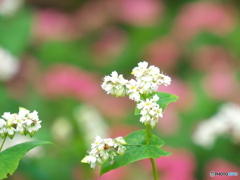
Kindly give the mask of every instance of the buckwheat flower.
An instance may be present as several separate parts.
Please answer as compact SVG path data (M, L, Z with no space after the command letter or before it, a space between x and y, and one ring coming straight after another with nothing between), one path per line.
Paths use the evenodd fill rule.
M39 120L37 111L33 111L31 114L29 110L23 108L19 108L19 112L18 114L14 113L15 114L10 114L9 112L5 112L2 116L3 120L1 120L1 123L6 125L4 127L0 128L1 130L0 129L1 136L3 136L7 135L11 138L13 138L15 134L15 132L19 132L20 134L25 135L30 134L28 135L33 136L37 130L38 131L40 127L41 129L41 124L40 126L41 121ZM4 119L5 123L3 121Z
M90 164L91 168L95 168L96 164L101 165L109 159L113 159L118 155L123 155L126 149L123 145L125 145L127 144L123 138L121 137L120 137L113 139L109 138L105 139L103 139L99 136L96 136L95 141L91 144L91 148L88 152L88 155L83 158L81 162Z
M19 110L18 115L19 119L24 119L30 112L30 111L24 108L20 107Z
M171 78L168 76L161 74L159 79L159 83L164 85L167 86L171 84Z
M5 120L0 118L0 133L1 137L4 137L6 133L6 124L7 124Z
M144 61L145 62L140 62L138 63L138 67L136 67L133 69L131 75L132 73L135 77L139 77L144 76L142 75L146 72L148 65L148 63Z
M127 144L123 137L118 137L114 139L116 143L123 145L126 145Z
M37 132L41 127L41 121L40 121L38 116L38 112L34 110L32 113L28 113L26 116L25 124L27 131L31 137L32 136L36 133L34 132Z
M128 82L127 80L123 78L123 75L117 75L119 74L115 71L114 70L111 74L111 76L106 76L104 77L104 81L101 86L107 93L107 94L111 94L117 96L117 97L122 96L124 96L126 92L126 85Z
M95 168L96 164L97 157L96 159L96 157L92 155L87 155L89 156L85 156L81 161L82 163L86 163L90 164L91 169L92 168Z
M156 95L154 95L152 99L147 98L144 102L144 100L141 100L137 107L140 111L140 114L143 116L140 118L140 122L144 123L146 125L148 124L153 128L158 122L159 117L162 117L162 110L158 104L157 103L158 99L159 101L159 97Z
M141 94L150 94L154 92L158 89L160 85L164 85L166 86L170 85L171 81L171 78L161 73L160 74L160 69L157 67L152 65L148 67L148 63L146 62L140 62L139 64L138 62L138 67L136 67L132 70L132 74L136 77L136 83L138 88L138 92Z
M133 100L137 102L140 100L140 94L138 85L137 81L136 81L132 79L126 84L127 89L127 93L129 97L129 99Z
M11 138L13 138L16 130L16 128L15 128L17 123L16 120L16 115L18 114L10 114L9 112L5 112L2 116L6 121L6 134Z

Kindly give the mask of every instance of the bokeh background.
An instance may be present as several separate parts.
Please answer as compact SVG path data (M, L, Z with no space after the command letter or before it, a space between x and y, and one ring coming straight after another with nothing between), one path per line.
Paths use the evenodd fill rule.
M222 179L239 179L240 172L240 41L239 0L102 0L0 0L0 112L17 112L19 106L38 111L42 124L42 128L33 138L52 141L56 145L40 147L28 154L21 161L17 172L8 180L152 180L151 165L146 159L110 172L100 177L99 169L93 170L88 165L80 163L94 138L97 134L103 137L111 137L124 136L131 132L145 128L139 121L139 117L134 115L135 104L127 98L117 98L106 94L100 87L103 77L115 70L127 78L131 78L130 71L141 61L147 61L151 64L158 66L161 70L172 78L172 84L168 87L160 87L159 91L169 92L180 97L178 102L170 104L154 130L155 134L162 138L166 142L163 149L172 152L172 156L156 159L160 180L177 180L211 179L209 171L222 172L238 172L239 177L222 177ZM8 145L30 140L28 137L17 137L12 140L8 139Z

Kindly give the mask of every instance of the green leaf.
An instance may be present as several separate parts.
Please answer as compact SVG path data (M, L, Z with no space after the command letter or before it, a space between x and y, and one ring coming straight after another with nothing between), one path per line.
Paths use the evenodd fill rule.
M51 142L45 141L31 141L29 142L21 143L6 149L4 151L0 152L0 179L8 178L7 177L8 174L12 175L16 170L18 166L20 159L29 151L35 147L41 145L52 144Z
M150 141L149 145L146 145L146 132L145 130L141 130L132 133L128 135L123 139L129 144L125 146L126 150L123 156L117 156L114 160L114 161L110 160L106 161L103 165L100 172L101 175L108 172L108 171L127 165L131 163L142 159L153 158L159 158L164 155L165 156L171 155L170 154L170 153L165 151L160 148L164 143L163 141L156 136L152 134L150 136Z
M159 97L159 100L156 102L159 104L163 111L165 110L168 104L172 102L176 102L178 100L178 96L171 94L163 92L156 92L155 95L156 93Z

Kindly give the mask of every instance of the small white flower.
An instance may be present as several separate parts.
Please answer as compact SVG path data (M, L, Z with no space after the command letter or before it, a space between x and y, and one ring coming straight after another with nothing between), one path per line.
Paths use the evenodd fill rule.
M33 136L37 130L38 131L41 127L41 121L39 121L38 115L37 111L33 111L31 114L30 111L24 108L19 108L19 110L18 114L14 113L15 114L10 114L10 112L6 112L1 116L4 118L5 124L6 122L5 128L0 129L1 136L2 135L5 133L12 139L16 131L23 135L30 134L28 135ZM2 119L1 122L3 123Z
M132 74L136 77L138 90L140 94L150 94L154 92L158 89L160 85L166 85L164 86L170 85L171 81L171 78L165 75L160 73L160 69L158 67L154 66L153 65L148 67L148 63L146 62L140 62L138 65L138 67L136 67L132 70Z
M87 156L86 156L80 161L83 163L89 163L91 167L91 168L95 168L96 164L96 159L97 161L96 157L95 157L91 155Z
M35 109L33 112L28 114L27 117L32 120L35 121L39 121L38 113Z
M140 114L143 116L140 118L140 122L144 123L146 126L147 124L151 125L152 129L158 122L158 118L161 117L162 117L162 110L158 104L156 102L158 101L159 97L156 95L155 95L151 98L153 99L148 99L148 97L145 101L141 100L139 104L137 104L137 108L140 110Z
M87 152L90 154L83 158L81 162L84 163L89 163L92 168L95 168L96 164L101 165L109 159L113 159L118 155L123 155L126 149L123 145L127 144L126 143L125 140L121 137L120 137L113 139L109 138L105 139L103 139L99 136L96 136L95 140L91 145L91 150Z
M115 71L113 71L111 75L112 76L106 76L104 77L104 81L101 86L107 93L107 94L111 94L117 96L117 97L122 96L124 96L126 92L126 84L129 82L125 79L124 79L122 75L117 75L119 74Z
M0 134L3 138L5 136L6 132L6 126L7 124L5 120L0 118Z
M0 118L0 128L2 128L6 126L6 121L5 120Z
M24 108L20 107L19 109L18 116L19 116L23 118L27 116L30 112L30 111Z
M137 103L140 99L140 96L139 89L137 81L136 81L132 79L126 84L127 90L127 94L128 94L130 99L136 101Z
M123 137L118 137L114 139L117 143L124 145L128 144L127 143L124 139Z
M131 74L132 74L136 77L141 77L144 73L146 70L148 66L148 63L144 61L145 62L140 62L138 63L138 67L136 67L133 69Z

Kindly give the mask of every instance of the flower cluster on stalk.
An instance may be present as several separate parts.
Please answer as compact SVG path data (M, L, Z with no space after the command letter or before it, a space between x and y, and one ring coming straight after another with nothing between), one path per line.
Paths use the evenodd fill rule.
M28 134L32 137L35 133L37 131L41 128L41 122L39 119L37 110L30 113L30 111L24 108L19 108L19 112L17 113L12 114L9 112L5 112L0 119L0 134L2 137L6 137L7 136L11 138L13 138L16 132L18 132L23 135L27 135Z
M111 76L105 76L103 82L101 86L105 90L107 94L111 94L117 96L123 96L127 95L131 99L138 103L137 108L141 111L140 113L142 116L140 122L144 123L145 125L149 124L153 128L158 121L158 117L162 117L162 111L161 107L157 103L159 97L153 94L158 90L160 85L168 86L171 82L171 78L161 73L158 67L152 65L148 67L148 63L146 61L138 63L138 66L133 69L131 74L135 76L135 79L128 80L124 79L123 75L120 75L115 71L112 72Z
M158 104L157 103L158 99L159 101L159 97L156 95L154 95L152 99L148 99L148 97L146 100L142 100L138 105L137 103L137 108L141 110L140 114L143 116L140 118L140 122L144 123L145 125L148 124L153 128L156 124L158 121L159 117L162 117L162 110Z
M123 145L125 145L127 144L123 138L122 137L118 137L114 139L109 138L105 139L103 139L99 136L98 135L95 139L94 143L91 144L91 148L88 152L88 155L83 158L81 162L84 163L89 163L91 167L91 168L95 168L96 164L97 164L101 165L109 159L113 159L112 160L118 155L123 155L126 149Z

